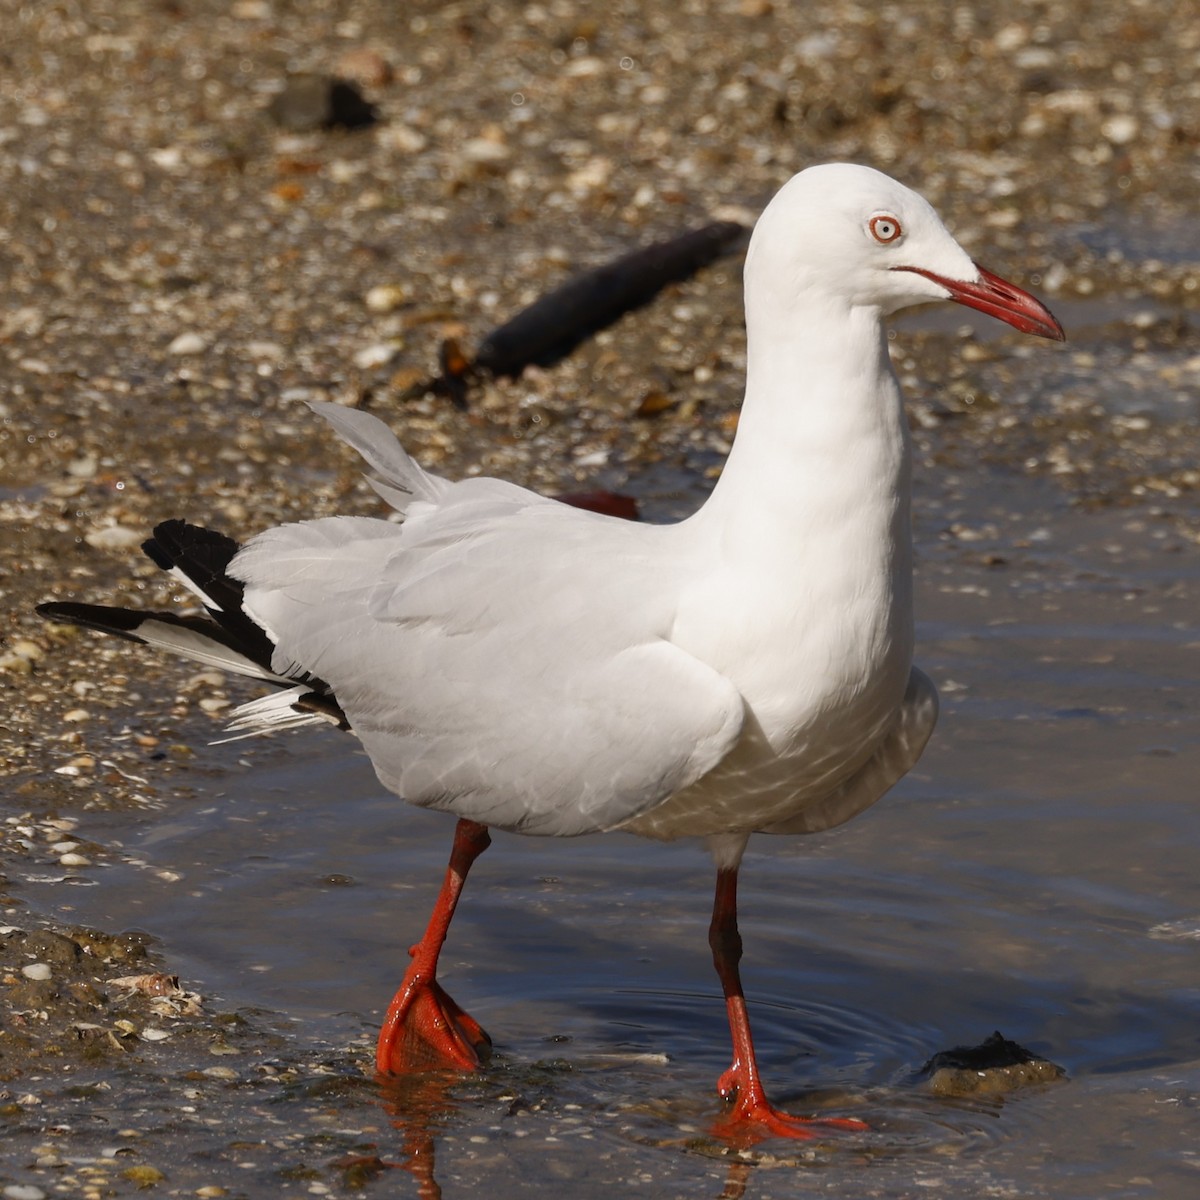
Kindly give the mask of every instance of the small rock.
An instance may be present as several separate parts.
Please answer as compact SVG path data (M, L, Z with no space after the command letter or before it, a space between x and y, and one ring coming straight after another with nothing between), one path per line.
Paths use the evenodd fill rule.
M190 692L204 688L219 688L224 686L226 682L226 676L220 670L210 669L191 675L183 685L181 691Z
M58 861L61 866L68 867L85 867L91 865L91 860L85 856L74 852L64 854L59 857Z
M123 1177L136 1184L139 1189L154 1187L166 1180L166 1176L161 1170L149 1165L138 1165L125 1169L122 1173Z
M385 365L393 360L398 352L398 348L392 345L384 343L377 343L363 348L354 354L353 361L356 367L366 370Z
M36 981L42 981L47 980L51 977L52 971L48 964L40 962L36 962L22 967L22 973L26 978Z
M51 963L72 964L79 960L82 954L82 948L75 940L51 930L39 930L31 933L26 940L24 948L27 953L36 957L42 965Z
M1104 137L1116 145L1124 145L1133 141L1139 135L1139 124L1136 118L1130 114L1115 114L1105 119L1101 124L1101 131Z
M46 1194L42 1189L34 1185L16 1185L7 1185L0 1194L5 1200L45 1200Z
M144 1040L154 1042L168 1040L171 1036L170 1032L154 1027L147 1027L142 1030L140 1035Z
M107 551L121 552L131 549L141 544L145 539L145 532L118 525L112 525L90 531L84 535L84 541L94 548Z
M178 145L151 149L148 156L152 162L162 170L171 171L177 170L184 165L184 157L183 148Z
M82 708L78 708L67 711L64 715L62 719L67 722L77 723L90 719L90 712Z
M479 166L497 166L506 162L511 156L511 151L508 146L499 141L487 138L472 138L463 143L460 149L461 156L466 162Z
M88 455L75 460L68 464L66 470L69 475L78 479L89 479L95 476L98 468L98 461L94 455Z
M405 154L418 154L428 146L428 138L418 130L403 124L392 124L380 133L380 142L385 148Z
M10 647L12 653L33 662L41 660L45 655L43 648L36 643L26 638L15 638Z
M339 127L353 129L368 127L378 120L377 110L363 96L357 85L351 81L312 74L297 74L289 77L283 89L271 101L268 111L278 125L295 133Z
M364 298L365 306L372 312L383 314L392 312L403 304L407 298L404 289L398 285L388 284L373 287L368 290Z
M585 56L569 60L564 66L563 73L567 76L573 78L581 78L592 77L604 74L607 68L603 60L595 56Z
M367 88L377 88L386 86L392 82L394 75L391 64L378 52L368 47L355 47L342 54L335 64L335 72L338 78L352 82Z
M179 356L198 355L204 352L208 347L207 341L200 335L194 332L184 332L174 338L167 348L167 354Z
M920 1071L928 1079L930 1088L935 1094L947 1096L980 1095L998 1095L1025 1087L1054 1082L1065 1077L1066 1073L1062 1067L1004 1037L997 1031L977 1046L960 1046L935 1054Z

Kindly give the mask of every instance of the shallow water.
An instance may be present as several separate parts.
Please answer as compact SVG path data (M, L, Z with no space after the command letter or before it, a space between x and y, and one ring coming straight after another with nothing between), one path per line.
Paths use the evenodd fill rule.
M795 1110L861 1115L872 1131L799 1148L771 1142L751 1153L752 1173L705 1135L719 1111L712 1084L727 1061L727 1028L705 941L712 869L697 845L656 845L620 835L554 843L501 835L473 871L443 962L445 985L496 1039L497 1059L482 1078L397 1102L410 1119L369 1127L383 1159L402 1159L414 1112L429 1101L438 1178L446 1196L548 1194L568 1180L574 1196L599 1196L633 1183L670 1195L915 1195L939 1183L956 1195L1192 1197L1200 1183L1195 1135L1200 1094L1200 871L1200 725L1196 706L1198 554L1153 540L1137 512L1075 513L1044 483L980 474L924 488L918 515L919 660L943 691L941 726L918 768L868 814L828 836L754 839L741 875L744 974L766 1080ZM175 970L215 1002L278 1025L291 1046L349 1047L366 1059L377 1023L432 902L448 850L450 819L406 808L381 789L354 742L333 732L253 747L228 746L231 771L215 787L113 831L126 861L91 875L98 887L30 889L35 902L71 921L153 932ZM1067 1068L1069 1081L996 1100L939 1100L922 1087L917 1071L936 1050L981 1040L996 1029ZM960 507L989 522L987 536L966 545L937 533ZM345 1119L360 1126L376 1100L359 1092ZM994 547L1012 554L1006 567L982 565Z

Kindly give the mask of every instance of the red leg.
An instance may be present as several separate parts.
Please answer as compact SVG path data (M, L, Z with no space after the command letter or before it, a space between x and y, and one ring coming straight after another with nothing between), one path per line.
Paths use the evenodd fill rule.
M737 867L718 869L712 921L709 936L714 962L725 996L733 1046L732 1066L720 1076L717 1087L721 1095L731 1102L731 1107L716 1125L716 1134L737 1141L756 1141L769 1136L808 1139L819 1137L823 1128L861 1131L868 1128L863 1122L848 1118L799 1118L780 1112L768 1101L760 1079L738 966L742 955L742 945L737 926Z
M436 980L437 961L470 866L491 842L487 827L462 818L457 824L451 856L444 881L423 937L409 951L412 961L386 1015L377 1044L376 1069L382 1074L399 1074L443 1068L476 1069L489 1052L492 1043L483 1029L450 998Z

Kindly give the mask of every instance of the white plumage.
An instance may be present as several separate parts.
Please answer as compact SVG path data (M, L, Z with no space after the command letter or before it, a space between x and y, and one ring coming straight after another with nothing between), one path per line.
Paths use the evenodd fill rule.
M337 517L268 529L238 551L226 537L176 521L160 524L146 550L205 597L213 622L68 603L43 605L44 614L201 657L288 688L237 710L231 731L246 735L332 717L358 733L384 785L410 802L460 817L445 886L381 1031L376 1063L383 1072L479 1064L489 1039L435 981L438 955L469 866L488 844L487 826L559 837L620 828L651 837L705 836L718 867L710 942L726 998L735 1056L717 1087L735 1102L722 1128L808 1138L811 1123L779 1112L767 1100L758 1075L738 970L736 870L751 832L810 833L836 826L872 804L916 762L937 720L936 689L913 664L909 441L900 388L889 362L883 319L906 305L951 298L1037 335L1062 339L1057 321L1034 298L973 263L921 197L867 167L832 165L802 171L781 190L758 222L745 264L748 383L735 445L713 494L695 515L673 526L639 525L571 508L492 478L450 483L424 472L375 417L325 404L313 406L378 474L374 487L404 519ZM861 1129L854 1120L828 1119L823 1124Z

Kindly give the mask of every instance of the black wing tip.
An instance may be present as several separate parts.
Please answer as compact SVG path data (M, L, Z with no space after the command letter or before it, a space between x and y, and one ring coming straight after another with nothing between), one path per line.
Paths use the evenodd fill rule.
M241 547L233 538L221 532L187 522L179 518L171 518L157 524L153 530L153 537L143 543L143 550L161 567L168 570L180 564L180 559L201 548L210 554L215 553L215 561L226 567Z
M174 564L157 541L153 537L141 542L141 548L144 554L153 561L158 568L167 571L171 570Z
M144 641L136 632L146 619L160 615L152 612L66 601L52 601L36 605L34 611L43 618L56 623L83 627L137 641Z

